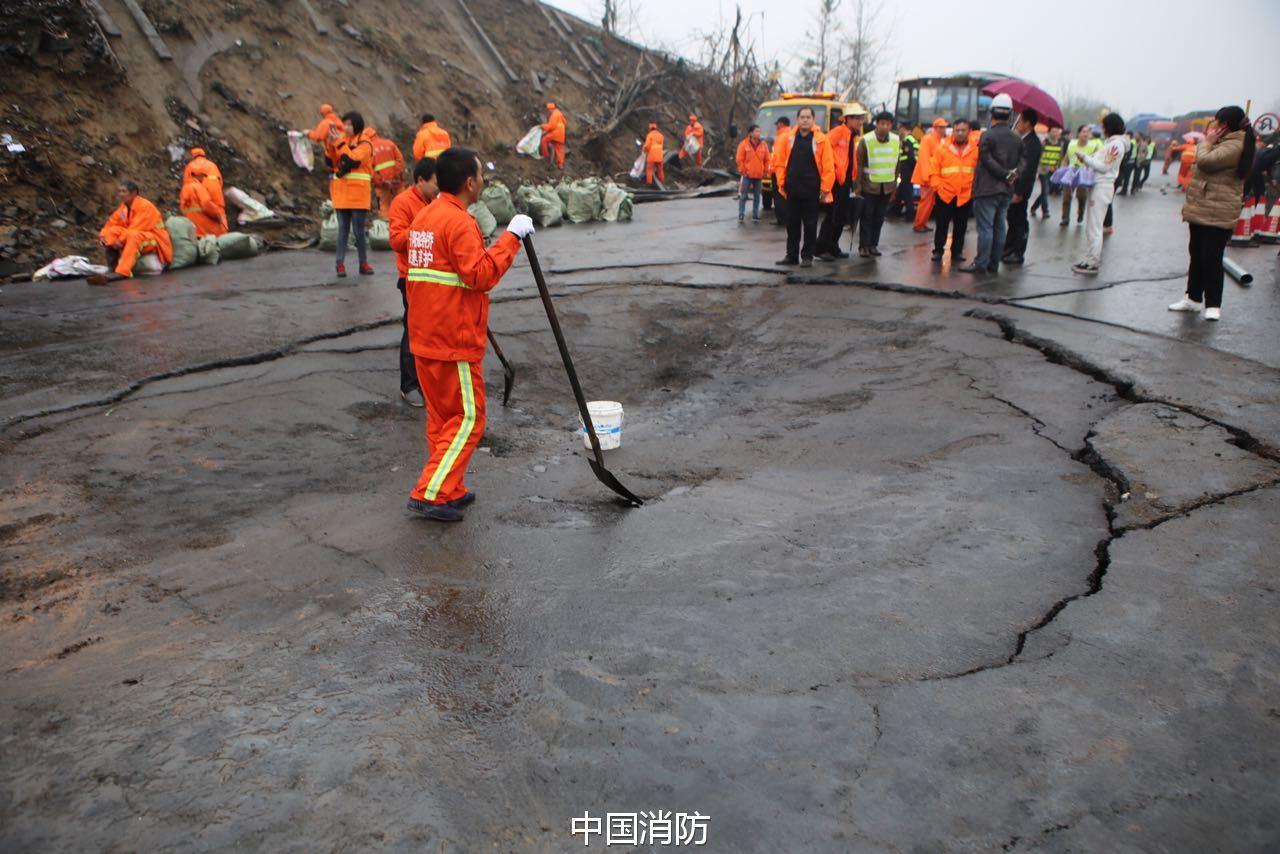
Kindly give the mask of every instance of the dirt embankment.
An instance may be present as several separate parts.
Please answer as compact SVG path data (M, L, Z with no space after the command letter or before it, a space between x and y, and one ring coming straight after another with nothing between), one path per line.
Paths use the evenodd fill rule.
M348 4L346 0L265 0L255 3L188 0L13 0L0 23L0 129L27 150L17 154L0 145L0 279L25 276L57 254L94 254L96 231L114 206L114 181L129 176L166 212L176 212L183 160L170 155L199 144L221 166L227 183L251 191L291 221L275 237L306 239L326 193L325 179L293 166L285 131L314 127L320 102L359 111L408 154L420 113L433 112L459 143L480 149L503 181L544 180L557 173L545 163L515 156L513 145L529 126L542 119L548 98L560 104L571 124L566 170L570 176L626 173L648 120L657 120L673 145L691 109L704 115L712 148L708 166L728 167L733 150L716 125L728 111L728 90L715 79L677 60L643 51L578 19L529 0L384 0L377 4ZM662 75L655 91L633 102L642 107L610 133L586 140L587 129L607 124L620 86L637 75Z

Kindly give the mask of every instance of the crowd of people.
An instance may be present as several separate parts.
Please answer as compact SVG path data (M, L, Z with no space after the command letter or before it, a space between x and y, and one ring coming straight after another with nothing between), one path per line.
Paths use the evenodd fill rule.
M1083 226L1086 247L1071 271L1088 277L1099 274L1106 235L1114 233L1114 196L1138 194L1148 180L1157 147L1152 137L1127 131L1120 114L1105 114L1098 130L1082 124L1068 142L1059 126L1038 131L1041 118L1033 108L1015 112L1011 98L1002 94L991 100L988 126L979 128L969 118L937 118L919 138L885 111L874 116L870 133L863 130L869 115L858 103L850 106L828 132L816 126L814 108L801 105L794 118L779 116L772 150L754 124L738 145L735 158L739 174L738 223L744 223L749 199L752 221L760 221L762 182L772 179L778 222L786 226L786 250L778 265L806 267L849 257L839 246L846 226L857 236L859 258L878 258L882 225L890 213L912 220L915 233L934 232L932 260L941 265L948 256L955 271L976 275L997 275L1002 264L1024 264L1032 217L1050 218L1051 196L1062 194L1060 228L1070 227L1074 204L1076 226ZM1224 250L1241 207L1244 180L1251 172L1256 138L1241 107L1223 107L1205 137L1169 147L1183 158L1177 184L1188 195L1182 214L1191 231L1187 297L1169 307L1176 311L1206 310L1206 319L1220 319ZM973 260L963 264L969 220L975 220L977 235ZM1078 176L1069 184L1059 177L1066 171Z

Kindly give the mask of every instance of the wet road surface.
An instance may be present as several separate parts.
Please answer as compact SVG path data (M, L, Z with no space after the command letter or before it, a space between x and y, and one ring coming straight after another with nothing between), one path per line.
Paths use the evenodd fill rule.
M1259 279L1249 291L1230 284L1220 325L1167 315L1185 260L1175 198L1122 199L1100 280L1082 282L1066 269L1082 235L1035 222L1029 265L995 281L930 270L926 235L887 225L883 257L779 274L780 236L770 225L737 227L730 199L640 206L635 224L555 229L536 238L588 394L625 403L624 447L608 454L609 468L650 502L638 511L617 506L586 467L570 394L523 262L502 286L492 323L519 372L511 409L491 401L489 429L468 480L481 497L463 524L444 528L406 516L403 500L422 462L421 415L396 398L397 293L387 275L338 281L321 253L285 253L98 290L68 283L6 287L0 554L4 554L1 833L5 849L571 850L570 817L656 810L708 814L710 850L1268 850L1280 836L1280 628L1276 623L1280 491L1274 247L1240 250Z

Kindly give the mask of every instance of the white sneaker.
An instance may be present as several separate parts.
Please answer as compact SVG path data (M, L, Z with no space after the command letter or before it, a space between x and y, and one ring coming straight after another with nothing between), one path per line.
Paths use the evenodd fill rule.
M1206 321L1218 321L1220 318L1220 308L1206 308L1204 316Z
M1201 310L1201 303L1193 301L1185 297L1176 302L1169 305L1167 310L1179 312L1197 312Z

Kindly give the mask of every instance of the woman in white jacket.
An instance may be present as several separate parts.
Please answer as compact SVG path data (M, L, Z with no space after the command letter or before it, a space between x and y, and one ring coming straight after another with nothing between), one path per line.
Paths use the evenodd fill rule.
M1128 147L1128 141L1124 135L1125 124L1121 116L1111 112L1102 120L1103 130L1106 138L1102 147L1094 154L1081 152L1079 156L1094 173L1094 183L1090 191L1087 204L1086 225L1087 248L1085 258L1072 267L1073 272L1088 275L1098 275L1103 249L1103 225L1107 209L1111 204L1116 191L1116 178Z

